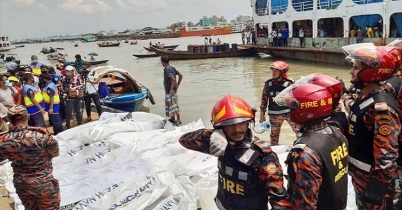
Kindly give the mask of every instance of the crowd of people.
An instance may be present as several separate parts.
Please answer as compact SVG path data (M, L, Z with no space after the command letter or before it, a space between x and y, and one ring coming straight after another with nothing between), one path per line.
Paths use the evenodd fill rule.
M351 73L351 87L347 88L341 79L321 74L312 74L295 81L288 78L290 66L281 60L268 65L273 77L266 81L261 98L259 122L264 122L267 110L272 129L269 141L257 138L251 130L255 124L256 112L244 99L227 94L215 104L211 112L212 129L202 129L186 133L178 141L186 148L218 157L218 190L215 201L219 210L240 209L260 210L268 208L268 203L275 209L323 209L344 210L347 205L348 173L351 177L356 197L356 204L359 210L402 209L402 155L401 115L402 111L402 55L393 45L402 47L402 40L397 40L389 46L379 46L360 44L343 47L347 59L352 63ZM29 65L22 68L9 70L7 75L2 75L0 85L0 119L11 124L10 130L0 133L0 161L11 160L14 173L14 185L25 209L60 209L60 191L58 182L52 175L52 158L59 155L58 142L46 131L43 116L47 113L56 133L63 131L61 124L64 118L69 129L73 107L78 124L82 123L79 107L83 97L90 96L86 101L97 100L96 85L100 81L94 76L87 80L83 75L91 65L76 54L76 62L67 65L57 64L56 68L44 66L33 56ZM170 64L168 56L161 56L161 63L164 68L164 82L166 115L173 124L181 125L177 91L184 76ZM288 121L295 133L295 140L286 159L287 172L285 177L277 155L270 146L279 145L280 128L284 120ZM284 187L284 176L288 182L288 187ZM92 120L88 114L86 121Z
M270 141L263 140L253 135L252 129L255 124L256 111L244 99L234 96L226 95L216 103L211 112L212 129L202 129L184 134L178 141L186 148L218 157L218 191L214 202L220 210L235 209L268 209L268 203L275 209L324 209L341 210L346 209L348 197L348 174L350 175L355 193L355 202L358 210L393 210L402 209L402 155L401 115L402 101L402 61L401 54L394 46L402 47L402 40L397 40L388 46L378 46L363 44L349 45L342 48L351 64L351 87L346 88L343 80L322 74L312 74L295 81L290 80L287 75L290 68L285 62L278 61L268 66L272 73L272 78L266 81L261 100L259 123L265 121L265 113L267 109L272 127ZM285 177L277 155L270 146L278 144L280 126L286 119L295 132L295 140L286 159L287 172ZM284 187L284 176L289 183Z

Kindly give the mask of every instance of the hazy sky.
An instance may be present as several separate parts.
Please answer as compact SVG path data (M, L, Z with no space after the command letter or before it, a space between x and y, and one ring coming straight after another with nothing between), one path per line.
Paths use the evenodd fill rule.
M90 32L97 32L101 30L119 30L143 28L147 26L160 27L164 27L178 21L191 21L195 23L205 15L210 16L214 15L223 16L229 21L240 15L251 15L250 0L0 0L0 34L4 35L9 35L11 40L61 34L78 34Z

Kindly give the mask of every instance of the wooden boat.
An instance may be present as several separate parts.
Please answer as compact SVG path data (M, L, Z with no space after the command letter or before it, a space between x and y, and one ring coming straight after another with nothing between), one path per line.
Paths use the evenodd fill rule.
M78 43L77 42L74 46L74 47L78 47Z
M159 55L155 53L149 53L145 54L133 54L133 56L140 58L156 57L160 56Z
M149 89L144 86L136 81L127 71L114 66L104 66L93 68L89 74L93 74L93 71L97 78L100 78L100 93L103 92L101 95L106 91L108 96L102 99L103 105L106 110L110 110L109 108L127 112L131 112L140 110L143 106L144 100L149 99L152 104L156 104L155 103L154 99ZM106 87L102 88L102 81Z
M252 56L256 54L255 50L251 48L244 48L240 47L236 50L222 51L217 52L203 53L196 53L185 51L170 51L153 48L154 52L160 56L164 55L168 56L170 60L183 60L200 59L215 58L236 57L243 57Z
M65 59L67 55L68 54L66 54L63 52L56 51L56 52L51 53L47 55L47 58L50 60L65 60Z
M120 45L120 42L119 41L113 42L107 41L105 42L97 43L99 47L115 47Z
M25 47L25 45L17 45L14 47L18 48Z
M132 45L136 45L137 43L137 41L134 41L133 43L133 41L129 44Z
M179 45L162 45L162 47L158 45L152 45L150 46L156 48L161 49L172 50L176 49Z
M142 47L145 49L150 52L154 52L152 48L153 47ZM170 50L171 51L175 49L176 48L163 48L163 50ZM162 48L157 48L160 49Z
M103 64L108 62L108 60L100 60L98 61L90 61L91 65L96 65Z

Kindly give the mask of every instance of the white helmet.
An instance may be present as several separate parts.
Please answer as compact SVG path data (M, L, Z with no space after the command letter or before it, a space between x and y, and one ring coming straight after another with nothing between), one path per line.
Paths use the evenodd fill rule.
M70 65L66 67L65 70L67 71L71 71L75 70L75 67L74 67Z

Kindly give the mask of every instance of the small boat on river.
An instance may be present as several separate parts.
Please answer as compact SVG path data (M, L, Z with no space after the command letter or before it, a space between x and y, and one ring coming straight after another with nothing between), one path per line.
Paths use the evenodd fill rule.
M155 48L168 50L172 50L176 49L179 45L151 45L151 47ZM149 47L147 50L150 49Z
M120 42L118 41L113 42L111 41L105 41L103 42L97 43L99 47L116 47L120 45Z
M129 112L138 111L143 108L143 104L145 99L149 99L152 104L156 104L155 103L154 99L149 89L144 86L136 81L127 71L114 66L104 66L100 67L93 68L89 74L94 74L98 78L100 78L100 82L99 87L101 97L104 97L102 100L104 110L117 110L125 112ZM105 91L107 92L105 97Z
M96 61L90 61L91 65L97 65L106 63L110 60L100 60Z
M156 54L160 55L158 56L167 55L170 60L182 60L201 59L214 58L237 57L244 57L256 55L256 51L254 49L241 47L237 48L237 45L233 45L232 49L228 48L227 44L224 48L220 45L208 46L206 48L210 50L205 50L205 45L188 45L188 51L173 51L163 50L155 48L152 48Z
M158 57L159 55L155 53L149 53L145 54L134 54L132 55L138 58L143 58L154 57Z

